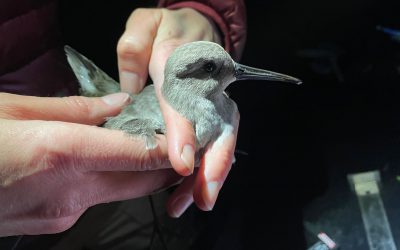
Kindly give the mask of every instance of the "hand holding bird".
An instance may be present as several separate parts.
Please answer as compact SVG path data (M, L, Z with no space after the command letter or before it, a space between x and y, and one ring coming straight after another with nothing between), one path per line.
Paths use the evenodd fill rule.
M195 192L195 200L201 208L208 210L212 208L201 202L208 201L215 202L216 196L223 183L217 178L222 175L225 179L228 172L226 168L220 169L214 167L221 159L218 150L228 142L233 143L236 138L238 123L238 111L236 105L224 92L225 88L234 81L248 79L290 82L300 84L300 80L289 76L265 70L253 68L236 63L222 47L215 43L203 41L199 41L185 44L177 48L170 56L165 67L164 80L161 90L162 96L174 110L187 119L194 128L196 136L195 150L199 157L204 157L200 165L201 176L197 176L197 183L200 182L198 192L200 196L197 200ZM155 138L156 133L166 134L166 127L156 95L155 85L149 85L140 93L132 96L133 102L124 108L118 116L110 118L103 126L107 128L121 130L131 135L145 138L146 146L149 150L154 149L157 145ZM81 91L84 96L100 96L119 91L119 85L96 66L92 62L69 47L66 47L68 59L82 87ZM233 151L228 154L223 155L223 166L231 165L233 160Z

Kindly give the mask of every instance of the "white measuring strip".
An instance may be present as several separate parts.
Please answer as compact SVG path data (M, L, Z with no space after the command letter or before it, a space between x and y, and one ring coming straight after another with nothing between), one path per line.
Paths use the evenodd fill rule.
M380 175L378 171L370 171L372 172L367 172L349 175L348 176L349 183L356 194L359 202L363 221L367 236L369 247L370 250L395 250L397 249L394 242L393 237L382 200L380 194L379 184L380 180Z

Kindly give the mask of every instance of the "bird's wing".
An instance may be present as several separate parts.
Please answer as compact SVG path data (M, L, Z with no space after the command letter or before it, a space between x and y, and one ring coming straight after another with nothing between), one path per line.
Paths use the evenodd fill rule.
M66 53L68 61L80 84L81 88L81 95L86 96L103 96L108 94L115 93L120 91L120 87L118 83L99 68L90 60L69 46L67 44L64 48Z

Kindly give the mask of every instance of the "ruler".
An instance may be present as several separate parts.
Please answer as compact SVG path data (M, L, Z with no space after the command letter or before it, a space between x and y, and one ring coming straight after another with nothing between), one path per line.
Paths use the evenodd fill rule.
M357 196L367 237L369 248L371 250L396 250L396 248L390 226L380 194L380 182L381 180L379 171L372 171L368 172L358 173L348 175L348 180L351 187Z

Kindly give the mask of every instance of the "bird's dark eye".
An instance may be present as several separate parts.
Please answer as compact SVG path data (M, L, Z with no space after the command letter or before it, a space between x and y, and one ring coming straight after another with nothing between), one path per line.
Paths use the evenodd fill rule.
M208 62L204 64L203 67L204 71L209 72L207 73L212 73L217 67L215 63L213 62Z

